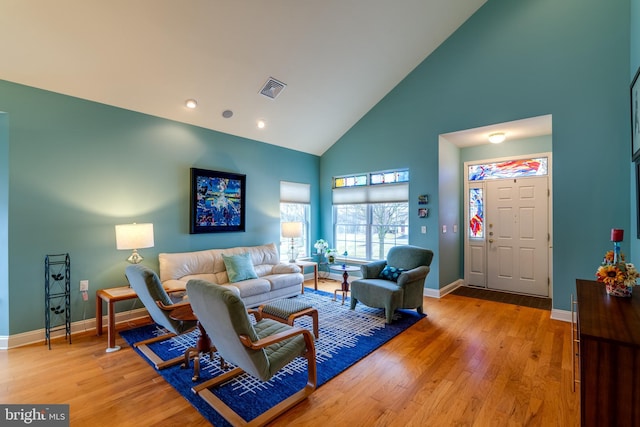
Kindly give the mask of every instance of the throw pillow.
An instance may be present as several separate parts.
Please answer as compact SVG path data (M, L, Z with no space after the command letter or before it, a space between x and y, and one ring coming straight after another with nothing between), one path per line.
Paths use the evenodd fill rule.
M387 265L384 268L379 275L379 279L380 278L396 282L402 272L407 271L404 269L398 268Z
M246 253L230 256L222 254L223 259L227 273L230 282L233 283L245 280L258 278L252 262L250 253L246 251Z

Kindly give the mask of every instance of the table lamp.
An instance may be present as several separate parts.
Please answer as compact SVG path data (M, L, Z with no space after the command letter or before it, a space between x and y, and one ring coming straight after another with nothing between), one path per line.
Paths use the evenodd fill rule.
M295 248L294 239L302 237L302 222L286 222L282 224L282 237L291 239L290 248L290 257L289 262L294 264L295 260Z
M137 250L143 248L149 248L154 246L153 224L149 223L139 224L134 223L132 224L115 225L116 239L116 245L118 250L132 250L133 252L127 261L133 264L140 263L144 258L138 254Z

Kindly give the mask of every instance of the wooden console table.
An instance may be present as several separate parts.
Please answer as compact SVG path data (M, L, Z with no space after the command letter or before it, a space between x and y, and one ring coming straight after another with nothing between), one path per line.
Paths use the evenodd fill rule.
M640 395L637 391L637 387L640 382L640 294L640 287L635 287L634 295L630 298L607 296L603 282L577 279L576 283L579 345L581 407L581 426L640 426Z

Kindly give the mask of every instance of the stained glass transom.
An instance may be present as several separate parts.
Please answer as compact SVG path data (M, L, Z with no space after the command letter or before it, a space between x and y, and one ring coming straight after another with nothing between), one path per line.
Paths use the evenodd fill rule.
M493 179L511 178L533 176L543 176L548 174L548 160L546 156L540 158L536 158L512 160L501 162L472 165L468 166L468 181L477 181Z
M382 184L405 183L409 183L409 171L408 170L401 170L381 172L376 172L368 174L364 174L338 177L334 177L334 188L354 187L372 185Z

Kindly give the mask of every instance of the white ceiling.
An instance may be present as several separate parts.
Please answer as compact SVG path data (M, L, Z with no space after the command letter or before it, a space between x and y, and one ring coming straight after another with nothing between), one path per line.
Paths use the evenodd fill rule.
M484 144L488 144L488 136L493 133L505 133L505 144L511 141L539 136L552 135L552 115L544 115L525 119L491 125L439 135L444 139L460 148Z
M317 155L321 155L479 8L487 0L274 0L270 1L172 0L0 0L0 79L6 80L194 125ZM274 101L258 93L269 76L288 85ZM190 110L183 106L188 97L198 100L198 109ZM221 112L228 109L233 111L233 117L224 119ZM267 122L264 129L256 128L258 118Z

